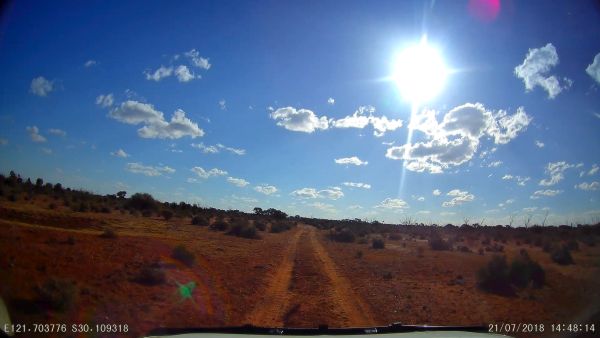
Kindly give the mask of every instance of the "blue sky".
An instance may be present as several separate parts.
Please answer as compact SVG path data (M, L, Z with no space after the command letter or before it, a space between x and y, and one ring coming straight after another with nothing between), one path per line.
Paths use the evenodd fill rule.
M105 194L120 190L149 192L161 200L194 202L213 207L251 210L254 206L279 208L291 214L332 218L362 218L397 222L409 216L424 222L461 222L465 217L490 224L505 223L514 214L516 226L530 213L538 223L548 210L550 223L587 222L600 218L600 132L600 8L592 1L523 2L485 0L477 1L418 1L336 2L228 1L176 3L153 1L135 2L99 1L46 3L17 1L4 9L0 29L0 172L13 171ZM429 44L438 50L449 70L445 85L436 97L417 106L405 99L392 75L399 52L420 42L425 34ZM474 10L476 3L489 4L485 12Z

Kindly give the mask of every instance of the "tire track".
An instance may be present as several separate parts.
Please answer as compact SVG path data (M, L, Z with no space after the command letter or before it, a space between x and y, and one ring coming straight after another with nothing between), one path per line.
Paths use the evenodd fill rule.
M352 284L345 278L337 273L336 265L327 253L321 242L317 237L316 228L312 227L308 227L309 236L311 245L325 275L329 278L333 292L334 301L337 306L345 316L345 326L362 327L366 327L376 325L374 317L368 305L361 300L352 290Z
M299 240L302 235L306 232L306 228L300 228L293 236L291 242L284 253L282 262L278 266L270 279L267 287L263 294L263 299L256 304L253 309L245 319L245 323L251 324L256 326L275 327L282 327L287 307L292 296L288 289L291 281L295 258Z

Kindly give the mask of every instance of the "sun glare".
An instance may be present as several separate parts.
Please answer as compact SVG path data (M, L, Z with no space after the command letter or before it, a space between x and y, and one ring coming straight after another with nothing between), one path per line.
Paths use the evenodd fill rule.
M411 46L405 49L396 57L395 61L393 77L397 84L403 98L415 105L428 101L435 97L443 88L446 81L448 71L444 62L439 52L433 47L427 44L426 40L423 41L417 45Z

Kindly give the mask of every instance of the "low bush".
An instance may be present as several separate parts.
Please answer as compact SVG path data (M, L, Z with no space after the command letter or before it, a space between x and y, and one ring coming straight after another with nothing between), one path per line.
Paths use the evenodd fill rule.
M117 238L117 236L116 232L112 229L108 228L109 229L105 229L100 236L102 238L112 239Z
M168 221L169 220L172 218L174 214L173 211L166 209L161 211L161 215L164 219Z
M37 297L37 302L43 306L55 311L63 312L71 308L74 302L77 292L77 288L72 282L55 278L51 278L45 282L42 286L36 289Z
M519 288L525 288L531 283L534 288L541 288L545 282L545 272L541 266L538 263L531 260L528 255L521 255L514 259L509 270L509 277L512 284Z
M385 244L384 240L380 238L375 238L377 239L373 239L372 244L372 248L375 249L383 249L385 248Z
M273 233L278 233L286 231L291 229L292 225L291 223L284 221L279 221L271 224L270 232Z
M347 243L351 243L355 241L355 236L349 229L345 228L340 231L337 231L332 229L330 233L329 234L329 238L334 241Z
M225 231L228 229L229 225L225 222L221 220L219 220L211 224L209 228L212 230L219 231Z
M488 264L479 270L477 274L477 283L480 288L488 292L504 295L508 295L512 294L512 290L510 284L508 264L507 264L505 256L494 255L488 263Z
M402 240L402 236L400 234L396 233L391 233L388 238L389 238L389 240L397 241L398 240Z
M209 224L209 222L207 218L201 215L197 215L193 216L191 221L192 225L204 226L208 226Z
M247 221L243 220L237 220L231 225L230 230L226 234L240 237L253 239L258 237L257 230L254 225L250 225Z
M593 247L596 245L596 241L595 237L591 236L587 236L580 238L580 241L588 246Z
M463 252L466 253L471 253L472 251L469 247L461 245L460 245L458 246L457 247L457 251Z
M140 270L138 274L134 279L134 281L140 284L151 286L163 284L166 282L166 277L165 273L162 268L156 265L151 265L149 266L145 266Z
M562 247L554 249L551 254L551 259L556 263L561 265L565 265L574 264L574 262L571 255L569 250L566 246L562 246Z
M578 251L579 249L579 245L577 241L572 239L573 240L569 240L566 244L567 249L571 251Z
M177 260L178 260L188 266L192 266L194 264L195 260L195 259L194 255L183 246L179 245L174 248L172 252L171 257Z
M254 221L254 226L255 226L257 230L262 231L266 231L267 227L267 226L264 222L260 221Z
M429 239L429 245L432 250L442 251L446 250L450 250L451 246L448 242L437 236L432 237L434 238Z
M361 250L357 250L359 251L356 251L355 256L355 258L360 259L363 257L363 252Z

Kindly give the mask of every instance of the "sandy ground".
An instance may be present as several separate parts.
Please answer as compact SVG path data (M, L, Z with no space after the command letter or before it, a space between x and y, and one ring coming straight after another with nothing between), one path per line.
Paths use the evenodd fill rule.
M164 220L117 214L72 213L68 211L51 211L29 205L0 204L0 294L7 303L14 323L95 323L128 324L127 336L136 337L156 327L193 327L252 324L268 326L313 327L324 324L335 327L382 325L393 323L442 325L506 323L587 323L598 318L600 299L600 248L581 245L582 250L573 253L576 265L558 267L540 249L508 243L505 250L509 259L523 246L545 268L548 284L540 290L525 290L510 298L485 293L476 288L476 272L491 256L471 253L430 251L425 240L386 241L386 249L376 251L365 244L345 244L328 241L324 232L303 223L291 230L280 234L261 233L261 239L238 238L189 224L189 219ZM75 283L77 292L73 306L65 312L49 311L34 307L35 289L52 276ZM152 264L166 271L166 283L154 286L142 285L134 280L142 268ZM171 258L171 250L181 243L197 257L194 265L187 266ZM193 281L196 285L191 298L181 298L179 286ZM100 233L109 226L119 234L116 239L99 238ZM552 336L547 330L545 335L517 335L523 337ZM477 249L478 243L470 243L471 249ZM464 282L456 282L459 274Z

